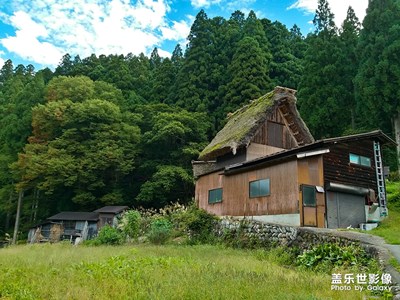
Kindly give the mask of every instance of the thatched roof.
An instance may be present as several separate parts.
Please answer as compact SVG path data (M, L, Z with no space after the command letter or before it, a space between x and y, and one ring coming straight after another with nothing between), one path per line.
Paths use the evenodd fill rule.
M250 144L258 129L279 106L283 103L287 103L287 113L296 124L297 135L300 132L305 144L315 142L307 127L301 118L296 108L296 99L295 95L296 91L291 89L280 87L276 87L273 91L253 101L230 115L226 125L217 134L211 143L200 153L199 160L210 160L230 152L236 154L237 149L246 147Z

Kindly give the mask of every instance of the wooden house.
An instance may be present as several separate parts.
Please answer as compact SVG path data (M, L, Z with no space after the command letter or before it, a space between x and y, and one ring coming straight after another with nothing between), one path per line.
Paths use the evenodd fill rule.
M128 209L128 206L106 206L101 208L94 211L94 212L99 214L99 226L100 228L107 224L111 226L116 226L118 222L118 218Z
M245 106L231 115L224 127L201 153L198 161L192 162L196 180L195 199L199 207L220 216L244 216L268 222L291 225L335 228L352 226L356 227L369 221L377 221L387 213L386 200L381 152L381 145L396 143L380 131L376 131L348 136L315 141L296 109L295 91L287 88L277 87L273 91Z
M105 225L116 226L118 222L117 218L121 216L123 212L127 210L129 206L106 206L91 212L61 212L46 219L46 221L31 228L28 234L28 242L32 243L37 242L43 242L47 241L54 242L67 239L73 241L78 237L84 240L94 238L100 229Z

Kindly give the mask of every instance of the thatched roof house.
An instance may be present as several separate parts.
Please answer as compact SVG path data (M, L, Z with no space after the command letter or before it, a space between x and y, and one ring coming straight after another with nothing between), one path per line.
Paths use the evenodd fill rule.
M375 222L387 215L386 199L381 146L396 143L379 130L366 133L315 141L296 108L296 99L294 90L277 86L273 91L253 101L231 115L224 127L201 153L198 161L193 161L193 168L196 181L195 200L199 207L220 216L247 216L267 222L291 225L335 228L352 226L357 227L367 222Z
M263 129L261 125L268 121L277 121L278 118L285 123L289 129L289 133L293 138L295 142L295 147L314 142L314 138L301 118L296 108L296 103L295 90L281 87L278 86L271 92L253 101L230 115L228 121L222 130L220 130L211 142L200 154L199 159L205 161L214 159L219 156L232 152L235 156L239 148L246 148L254 141L257 136ZM279 116L273 116L278 112Z

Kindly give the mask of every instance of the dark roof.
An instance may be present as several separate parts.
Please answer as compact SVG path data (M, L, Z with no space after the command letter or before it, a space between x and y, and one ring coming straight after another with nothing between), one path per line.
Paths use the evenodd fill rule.
M106 206L104 207L103 207L94 211L94 212L101 213L112 213L117 214L123 211L128 209L130 207L126 206Z
M96 212L61 212L48 218L48 220L71 221L97 221L99 218L99 214Z
M252 169L270 165L275 164L282 161L286 161L294 158L300 153L308 151L323 149L333 144L340 143L351 142L361 140L370 139L379 141L383 145L396 145L396 142L385 134L380 130L376 130L370 132L339 137L333 138L329 138L316 141L316 142L299 147L287 150L285 150L252 160L228 166L224 168L224 174L227 175L238 173L243 171L247 169Z
M274 113L279 106L285 104L287 108L287 115L290 116L294 123L297 127L298 133L303 139L306 145L315 141L303 120L301 118L296 108L296 103L295 90L290 89L278 86L271 92L259 98L244 106L229 116L226 125L221 129L210 143L199 155L199 160L211 160L217 157L231 152L236 155L237 150L248 146L254 137L261 125L267 120L270 115Z
M374 131L356 134L339 137L323 139L322 141L327 144L330 143L353 141L367 139L374 139L379 140L382 144L386 144L397 145L395 141L385 134L380 130L374 130Z

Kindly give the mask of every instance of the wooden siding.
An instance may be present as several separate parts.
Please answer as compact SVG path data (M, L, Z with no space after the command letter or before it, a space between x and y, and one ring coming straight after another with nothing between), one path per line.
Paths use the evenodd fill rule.
M258 215L292 214L299 212L298 199L297 166L297 162L294 160L280 164L229 176L225 176L217 172L200 177L196 183L195 199L199 207L217 215L247 216ZM251 181L270 178L270 195L265 197L249 198L249 182ZM223 198L222 203L208 204L208 191L216 188L223 188Z
M260 144L283 148L286 149L290 149L297 146L297 144L286 125L281 113L277 109L270 115L269 119L259 126L259 128L256 133L252 140L252 142ZM273 132L269 134L267 130L271 130L272 128Z
M373 146L373 141L355 141L355 142L343 144L337 144L330 147L330 153L324 154L324 169L325 183L332 182L349 185L373 189L377 193L377 187ZM350 163L349 158L349 153L352 153L370 158L371 160L371 167L368 167Z
M324 186L323 160L322 155L318 156L315 156L298 160L298 193L300 201L300 212L301 224L303 225L304 218L302 206L303 208L301 185L320 186ZM323 193L316 192L316 227L325 227L325 197Z
M285 149L255 143L251 143L247 149L246 158L247 161L266 156L283 150Z

